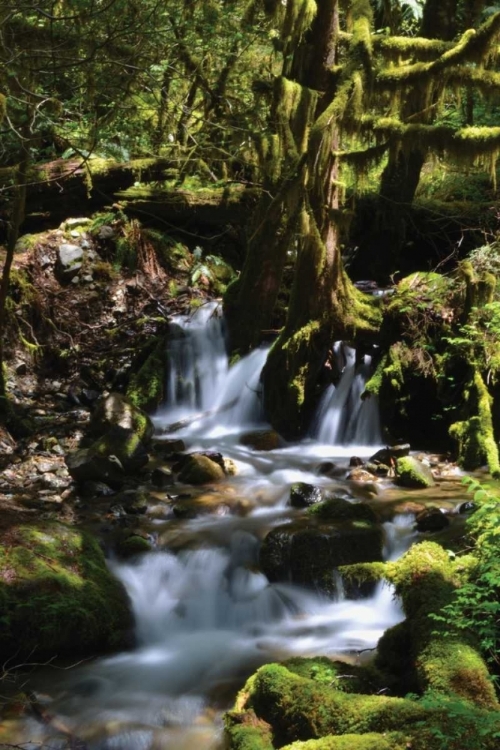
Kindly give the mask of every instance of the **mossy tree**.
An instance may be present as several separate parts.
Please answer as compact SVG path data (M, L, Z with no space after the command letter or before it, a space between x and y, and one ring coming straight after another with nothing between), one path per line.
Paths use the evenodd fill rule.
M359 177L388 153L398 160L398 154L439 152L469 163L480 159L492 169L500 142L500 128L438 126L406 116L406 102L425 96L429 105L436 108L450 86L476 86L488 93L497 93L500 77L486 66L495 51L500 29L500 13L493 14L478 30L468 29L456 42L424 37L407 38L373 33L372 8L368 0L291 0L285 4L269 2L265 6L280 21L283 69L274 86L270 135L261 143L262 161L269 195L263 201L240 280L230 290L226 300L234 347L243 351L258 343L262 328L267 328L287 254L296 253L295 273L287 321L269 356L264 375L266 405L273 424L286 435L297 435L306 427L309 413L317 396L317 379L334 338L365 340L377 329L378 316L374 306L350 284L341 263L342 232L350 217L343 199L342 166L349 163ZM432 0L427 0L425 23L437 12Z

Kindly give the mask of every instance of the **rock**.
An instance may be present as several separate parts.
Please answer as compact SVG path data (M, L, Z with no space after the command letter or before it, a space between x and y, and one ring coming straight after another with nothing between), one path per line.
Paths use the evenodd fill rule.
M337 591L338 579L335 569L342 565L347 565L355 563L383 561L383 533L380 526L363 521L345 521L334 524L326 523L314 523L313 519L305 518L293 523L279 526L270 531L263 541L259 558L260 567L271 582L285 581L318 589L332 595Z
M105 497L113 495L117 492L108 485L103 482L99 481L88 480L83 483L81 490L81 494L85 497Z
M106 456L100 455L91 449L80 449L66 456L66 464L70 475L77 482L81 483L89 481L93 481L102 482L118 490L123 485L124 477L123 467L116 456Z
M149 462L149 455L144 444L138 436L133 430L120 427L119 425L115 425L107 431L105 435L94 442L91 446L91 450L95 453L103 457L116 456L120 462L125 472L129 474L134 473L144 467Z
M381 449L371 456L368 461L378 463L387 465L391 465L391 459L395 460L409 455L410 449L410 444L400 444L402 445L391 446Z
M384 477L388 476L391 470L389 466L382 463L376 462L371 462L371 461L365 464L365 469L371 473L377 476L384 476Z
M122 394L116 393L112 393L99 401L91 418L88 430L90 435L101 437L112 427L117 426L127 430L131 430L144 442L148 442L151 438L154 431L154 427L152 422L148 415L140 409L131 404Z
M60 464L52 462L46 461L41 461L36 465L37 470L40 474L44 474L50 472L54 472L60 469Z
M108 649L125 647L129 641L132 623L127 596L122 586L108 571L103 554L96 539L87 532L55 522L32 522L28 525L10 525L8 532L8 554L0 553L0 579L2 583L2 616L0 620L0 654L3 659L11 658L14 652L19 659L33 658L34 653L40 658L74 656L76 647L79 654L93 654ZM2 546L7 541L1 538Z
M347 479L358 482L371 482L375 479L375 475L365 469L356 468L347 475Z
M431 469L415 458L410 456L406 456L398 459L396 465L396 484L409 488L427 488L435 485L434 478Z
M313 485L301 482L299 482L292 485L290 489L290 506L297 508L306 508L317 503L319 503L324 499L324 495L321 489Z
M236 463L231 459L227 458L223 458L222 467L224 472L226 476L236 476L238 473L238 469Z
M181 453L185 451L186 447L184 441L180 439L169 439L167 440L158 440L154 442L153 447L154 452L162 455L169 456L175 453Z
M449 526L450 522L448 517L438 508L432 507L428 507L416 516L416 529L420 532L432 532L439 531Z
M75 278L82 266L84 255L84 251L79 245L64 243L58 247L55 269L56 278L62 283L69 283Z
M100 395L98 391L86 388L82 388L82 389L78 395L78 402L83 404L87 406L93 406L98 399Z
M353 456L352 458L351 456L349 463L349 467L359 467L363 466L363 461L364 460L359 457Z
M258 451L270 451L278 448L282 443L281 438L277 432L272 430L259 430L243 434L240 439L241 444Z
M152 543L145 538L137 534L133 534L125 538L119 540L116 545L116 551L121 557L128 558L152 550Z
M188 456L179 474L178 479L181 483L198 485L221 480L225 477L224 471L220 465L203 454L194 453Z
M326 461L319 464L315 469L315 473L322 475L333 477L339 476L344 474L344 469L337 467L332 461Z
M115 497L115 501L121 505L126 513L134 515L140 515L146 513L148 506L148 495L140 490L131 489L121 493Z
M174 481L173 475L171 470L166 467L158 467L153 470L151 477L151 480L154 486L158 487L160 489L164 489L172 485Z
M17 375L22 376L26 375L27 373L27 366L25 362L17 362L15 366L15 371Z
M474 512L478 508L477 504L472 501L465 501L458 506L458 512L461 514L472 512Z
M42 483L45 488L52 490L61 490L67 488L70 483L69 478L59 477L52 473L48 472L42 475Z
M115 231L112 226L107 225L104 225L99 228L98 234L98 238L106 240L111 239L115 236Z
M73 230L79 228L88 227L92 223L92 219L87 217L73 217L75 218L70 218L65 221L60 227L64 230Z

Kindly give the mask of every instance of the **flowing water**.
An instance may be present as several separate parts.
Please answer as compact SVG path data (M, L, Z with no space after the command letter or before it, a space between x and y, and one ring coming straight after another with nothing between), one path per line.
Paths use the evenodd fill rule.
M311 439L260 454L238 443L242 431L264 426L261 404L260 373L268 352L260 348L229 369L225 352L223 322L214 306L204 306L190 321L179 317L173 323L167 405L154 418L160 435L172 423L184 419L183 428L174 435L183 437L189 450L204 449L218 450L235 461L239 473L224 483L224 489L247 501L246 514L210 515L184 521L158 518L151 521L164 545L131 561L109 563L129 593L136 621L137 643L136 649L61 672L40 675L36 687L50 695L50 710L93 750L214 750L221 747L221 717L248 675L261 664L293 655L321 654L357 660L365 650L374 648L383 631L403 618L389 587L380 585L370 598L348 601L340 590L336 599L288 583L271 584L257 567L260 541L269 529L298 513L288 506L290 485L297 481L313 483L347 495L350 488L344 478L349 456L373 454L381 437L376 404L367 405L358 399L370 367L368 359L356 364L355 351L337 344L337 358L345 358L341 380L322 400ZM386 558L397 558L411 543L413 516L401 514L385 525ZM315 472L318 464L328 459L338 467L333 479ZM40 726L33 721L25 730L33 741L43 739ZM63 747L55 732L48 739L51 748Z

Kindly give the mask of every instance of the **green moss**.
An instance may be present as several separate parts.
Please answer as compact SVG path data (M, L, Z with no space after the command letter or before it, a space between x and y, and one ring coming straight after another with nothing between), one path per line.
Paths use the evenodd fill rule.
M415 488L426 488L434 486L435 482L430 469L419 461L411 456L407 456L397 459L396 466L396 482L404 487Z
M138 370L132 374L125 394L133 405L148 412L154 410L163 402L165 395L165 385L167 378L167 363L166 344L163 337L158 337L150 346L152 350Z
M257 718L254 712L250 710L245 712L237 713L226 713L224 720L224 724L226 739L231 750L273 750L271 727L265 722Z
M6 657L16 653L19 658L27 655L50 656L100 651L123 644L126 630L132 626L126 596L121 585L109 573L97 541L87 533L56 523L44 522L31 526L13 526L2 540L4 545L0 549L0 651Z
M339 737L331 736L324 737L318 740L312 740L304 742L295 742L282 748L282 750L408 750L409 747L407 737L403 734L394 732L381 734L372 732L367 734L347 734Z

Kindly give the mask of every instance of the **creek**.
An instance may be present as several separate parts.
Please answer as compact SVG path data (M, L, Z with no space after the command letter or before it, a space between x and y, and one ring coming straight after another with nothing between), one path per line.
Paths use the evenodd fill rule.
M326 392L308 439L267 452L256 452L238 442L242 432L266 427L261 408L259 376L268 350L258 349L229 369L224 342L224 324L214 307L207 304L190 319L173 320L167 405L154 416L159 441L172 423L182 421L185 426L174 435L183 438L188 450L216 450L234 461L239 472L224 482L219 490L239 498L245 513L222 512L183 520L160 514L150 518L149 525L158 541L157 549L126 562L110 561L113 572L126 586L136 619L137 643L135 649L65 670L46 669L34 676L33 687L48 700L49 710L92 750L216 750L222 746L222 712L230 707L245 679L261 664L295 655L324 655L357 661L366 658L385 629L403 619L402 612L389 587L381 584L368 599L347 599L340 583L336 599L287 583L270 583L257 566L260 541L271 528L302 513L289 507L290 486L300 480L352 498L362 489L345 479L350 456L370 456L382 443L376 403L361 402L359 396L369 372L369 359L356 363L356 352L339 344L334 347L339 369L343 371L340 383ZM385 557L392 560L403 553L415 537L412 514L402 513L385 522ZM24 728L27 750L42 740L55 749L66 744L52 728L44 729L33 718ZM327 460L336 465L335 477L317 474L317 466Z

